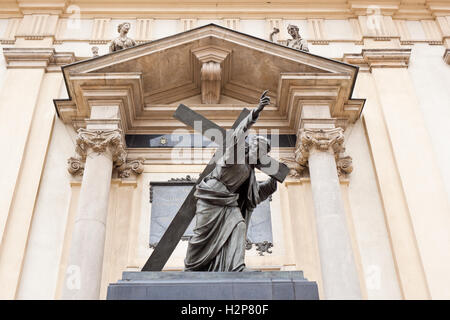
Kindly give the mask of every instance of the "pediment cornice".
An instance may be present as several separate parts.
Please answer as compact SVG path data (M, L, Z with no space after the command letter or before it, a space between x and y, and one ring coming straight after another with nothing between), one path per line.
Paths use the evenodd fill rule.
M361 112L363 101L350 99L358 70L355 66L300 51L212 24L120 51L64 66L63 71L70 99L55 101L59 114L65 123L72 123L77 127L83 127L83 120L89 117L91 105L100 103L120 105L122 120L122 127L125 133L167 133L184 126L171 117L180 101L202 94L207 87L214 98L203 99L201 104L191 107L223 126L231 126L232 121L244 106L251 108L256 104L262 91L268 89L273 104L267 107L255 129L274 128L286 133L295 133L303 123L299 120L303 104L329 105L338 125L344 126L349 121L354 122ZM220 101L221 95L243 102L237 105ZM201 79L209 79L207 83Z

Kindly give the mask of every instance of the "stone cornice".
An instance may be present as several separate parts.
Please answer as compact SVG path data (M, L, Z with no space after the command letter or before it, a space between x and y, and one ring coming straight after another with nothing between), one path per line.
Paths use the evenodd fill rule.
M44 1L22 0L17 1L9 0L3 0L0 9L0 16L12 14L18 16L31 13L47 13L60 14L62 18L69 16L68 7L74 6L80 10L85 18L97 17L102 18L107 17L133 18L137 17L166 19L193 18L201 19L222 18L260 19L271 18L301 19L316 18L332 18L336 19L354 17L360 15L369 15L376 8L381 14L394 17L396 19L432 19L437 16L450 16L450 5L442 0L428 0L423 3L406 3L400 0L385 1L363 0L354 1L340 0L321 1L317 3L305 0L290 1L280 0L273 0L269 2L262 2L258 0L249 0L242 4L232 1L221 1L219 7L215 2L195 1L180 1L172 2L140 0L127 1L107 0L94 0L90 1L82 0L48 0Z
M179 102L198 96L203 92L213 93L216 98L220 89L221 95L231 99L222 99L221 103L204 103L200 106L195 106L204 116L217 121L222 127L229 127L244 107L254 107L263 89L268 88L272 102L253 129L257 131L265 128L278 129L282 133L294 133L302 126L301 115L304 106L329 106L334 125L345 127L346 123L353 123L358 119L364 104L364 99L352 99L352 93L358 69L354 66L276 44L212 24L123 50L69 65L63 68L70 99L54 101L63 122L83 127L93 103L112 103L119 106L122 121L121 128L127 134L154 133L166 133L186 127L172 116ZM150 70L156 65L166 63L162 57L173 57L170 67L162 68L157 78ZM203 63L215 62L214 68L201 70ZM261 61L266 61L264 76L259 72ZM180 55L180 44L187 53L190 48L190 55ZM136 69L136 65L147 66ZM253 63L257 66L248 69ZM308 122L316 119L303 119ZM219 88L219 71L221 84Z
M354 54L352 53L350 54L344 54L343 58L342 59L343 62L358 66L359 68L359 72L369 72L371 71L369 66L367 62L364 58L362 54L363 53L358 53Z
M73 1L67 0L47 0L43 1L23 0L17 0L17 4L18 8L21 12L25 14L30 13L62 13L68 4Z
M364 59L368 64L370 68L407 68L409 65L409 61L411 53L411 49L363 49L362 54Z
M3 52L7 66L7 68L42 68L49 72L60 71L61 66L67 64L75 62L75 57L73 53L66 52L58 53L52 48L3 48Z
M53 0L41 1L45 4L38 4L34 1L26 1L11 2L9 10L41 12L43 10L49 10L56 11L64 9L63 4L78 6L85 17L104 17L105 15L122 18L136 16L162 18L208 18L221 16L227 18L234 18L238 15L242 18L304 18L345 17L368 14L368 8L376 6L382 14L397 17L422 18L426 19L438 15L444 15L450 13L450 6L442 1L427 1L423 3L406 3L400 0L386 1L361 0L355 1L335 0L321 1L317 3L305 0L298 0L294 2L287 2L283 0L273 0L269 2L262 2L258 0L249 0L242 4L238 4L234 1L222 1L218 7L215 2L195 1L157 2L145 0L135 0L131 2L110 0L94 0L90 1L82 0Z
M353 64L359 66L361 72L370 72L374 68L408 68L411 53L411 49L362 49L362 52L359 54L344 54L343 61L347 63Z

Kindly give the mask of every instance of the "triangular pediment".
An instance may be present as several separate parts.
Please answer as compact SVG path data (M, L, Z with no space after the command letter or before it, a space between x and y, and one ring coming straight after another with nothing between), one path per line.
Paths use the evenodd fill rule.
M82 124L82 119L89 116L90 105L94 100L106 102L111 99L121 104L121 114L125 119L124 126L127 132L159 131L158 126L151 124L152 120L164 120L169 127L176 127L175 120L170 118L179 102L194 104L206 115L216 116L224 121L222 125L228 125L243 106L256 104L262 91L268 89L273 104L265 110L265 117L288 131L294 131L298 125L298 110L293 112L292 108L298 108L297 96L303 96L307 100L315 95L312 91L329 91L324 100L334 99L340 106L336 107L338 117L345 114L344 105L350 96L357 73L357 67L280 45L231 30L214 24L202 27L99 57L72 64L63 68L70 97L69 101L56 101L59 112L64 121L74 121Z

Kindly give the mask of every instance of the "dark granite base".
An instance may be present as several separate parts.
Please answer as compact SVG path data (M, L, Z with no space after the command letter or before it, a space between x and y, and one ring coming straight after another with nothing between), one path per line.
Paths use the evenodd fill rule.
M319 300L316 282L306 280L301 271L270 271L268 272L242 272L238 273L230 272L124 272L121 280L108 286L107 300Z

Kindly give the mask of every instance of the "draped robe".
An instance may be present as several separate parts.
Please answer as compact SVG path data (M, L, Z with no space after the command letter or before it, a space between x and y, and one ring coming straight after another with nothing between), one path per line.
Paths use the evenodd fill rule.
M255 176L255 165L244 161L230 161L230 157L235 157L237 147L242 146L248 131L255 121L252 111L248 117L243 120L234 132L232 138L233 143L227 148L224 155L216 164L215 169L198 184L194 195L197 199L196 212L196 226L194 230L194 235L189 241L185 262L185 271L243 271L245 267L244 259L245 255L245 242L249 221L254 208L276 191L277 183L275 179L271 178L261 183L257 182Z

